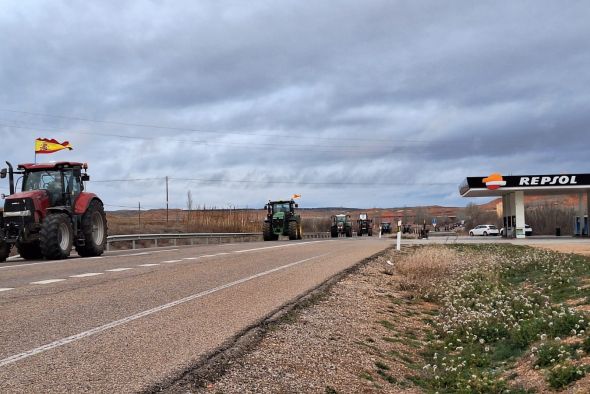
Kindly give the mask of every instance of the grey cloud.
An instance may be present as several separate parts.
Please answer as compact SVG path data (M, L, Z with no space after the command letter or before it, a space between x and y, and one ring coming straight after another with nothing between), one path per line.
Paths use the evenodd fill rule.
M52 159L71 158L90 162L93 179L164 177L237 180L250 179L268 182L286 179L297 181L302 185L178 182L172 184L174 206L183 206L185 191L192 187L196 203L221 206L226 204L258 206L269 197L301 192L310 205L382 206L445 203L463 206L455 188L464 176L491 172L586 171L584 157L588 156L590 53L588 41L590 12L585 2L520 1L516 2L354 1L337 2L261 1L147 2L5 1L0 19L0 36L12 38L0 42L0 108L110 121L170 126L166 129L94 122L0 111L0 145L12 147L4 155L13 162L31 161L32 141L37 136L71 139L77 149L56 154ZM160 182L125 184L96 184L92 186L114 204L163 205ZM342 194L337 187L304 184L310 182L392 182L392 187L350 187ZM107 135L144 136L147 140L111 137ZM441 179L449 185L423 185Z

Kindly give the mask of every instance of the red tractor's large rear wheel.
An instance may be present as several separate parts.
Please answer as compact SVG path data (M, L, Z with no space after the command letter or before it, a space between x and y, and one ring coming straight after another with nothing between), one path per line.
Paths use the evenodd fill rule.
M32 242L17 242L16 247L19 254L23 259L29 260L40 259L43 257L39 241L34 241Z
M10 253L10 245L2 241L0 241L0 262L5 262L8 257Z
M83 257L89 257L103 255L106 246L107 236L107 222L103 204L97 200L93 200L89 205L85 213L82 218L81 224L81 228L85 241L84 245L77 245L76 250L79 255Z
M72 248L74 235L71 220L68 214L62 213L55 213L47 216L42 225L40 233L40 246L42 255L47 259L64 259L68 257Z

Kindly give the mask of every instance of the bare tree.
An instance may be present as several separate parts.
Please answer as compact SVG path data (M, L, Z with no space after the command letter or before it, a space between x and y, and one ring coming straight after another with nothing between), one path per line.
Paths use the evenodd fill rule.
M416 207L415 210L415 224L419 225L428 224L430 223L430 216L428 213L427 209L423 207Z
M494 224L498 225L500 221L495 212L489 211L484 211L477 205L473 203L469 203L466 208L464 212L466 220L465 227L466 225L466 229L470 229L478 225L485 224Z

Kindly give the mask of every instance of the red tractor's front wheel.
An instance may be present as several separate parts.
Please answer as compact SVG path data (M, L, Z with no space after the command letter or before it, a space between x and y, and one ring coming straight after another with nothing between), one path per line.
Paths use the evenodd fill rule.
M47 259L64 259L68 257L71 251L73 244L73 230L70 216L64 213L56 213L47 216L43 223L39 234L41 251L42 255Z

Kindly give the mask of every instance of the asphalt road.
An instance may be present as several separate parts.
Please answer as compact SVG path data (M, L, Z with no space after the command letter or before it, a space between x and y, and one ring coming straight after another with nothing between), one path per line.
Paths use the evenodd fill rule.
M135 392L149 387L177 374L236 334L278 308L318 285L330 277L392 244L391 240L356 238L351 240L290 241L246 243L113 253L99 258L72 258L64 261L8 262L0 265L0 392Z

